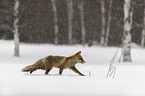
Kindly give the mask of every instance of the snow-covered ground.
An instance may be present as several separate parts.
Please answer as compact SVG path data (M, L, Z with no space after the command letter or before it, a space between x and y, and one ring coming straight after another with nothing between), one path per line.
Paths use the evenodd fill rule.
M119 49L119 52L113 64L117 68L114 80L113 78L106 78L109 67L109 63L114 55L114 54L118 48L116 47L110 47L104 48L99 46L87 47L83 47L79 45L71 46L58 46L46 44L28 44L20 43L20 57L14 57L13 54L14 45L13 41L8 41L0 40L0 96L32 96L30 95L39 96L145 96L145 49L137 48L132 48L132 57L133 63L128 63L118 62L121 53L121 49ZM84 64L76 64L79 71L87 76L82 77L68 69L64 70L63 74L62 76L58 75L58 69L54 68L50 71L49 75L44 75L45 72L43 70L39 70L34 72L30 75L29 73L25 73L21 72L21 69L26 66L32 64L39 59L48 55L56 55L69 56L74 54L79 51L82 51L82 55L86 63ZM90 70L91 76L88 75Z

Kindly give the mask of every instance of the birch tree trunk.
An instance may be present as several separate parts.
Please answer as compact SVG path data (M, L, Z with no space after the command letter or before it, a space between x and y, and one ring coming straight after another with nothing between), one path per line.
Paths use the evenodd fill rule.
M102 27L101 40L101 46L104 46L104 42L105 38L104 40L105 36L105 5L104 0L101 0L101 5L102 17Z
M145 44L145 9L144 9L143 30L142 30L141 47L144 48L144 44ZM144 1L145 2L145 1ZM145 3L144 4L145 4ZM145 5L144 6L145 6Z
M112 5L112 0L110 0L110 2L108 12L108 18L107 27L105 40L105 44L103 45L107 46L108 44L108 40L110 32L110 28L111 20L111 13L112 7L111 9Z
M84 15L84 4L83 0L81 0L79 5L78 5L80 12L80 16L81 24L82 38L82 44L84 47L85 43L85 34L86 36L85 28Z
M58 22L57 15L56 2L55 0L51 0L52 4L52 6L54 17L54 40L55 38L54 43L57 44L58 44Z
M68 42L70 46L72 43L72 26L73 12L73 4L72 0L66 0L67 2L68 16L68 30L69 34L68 32L68 38L69 42Z
M18 24L19 20L18 12L19 4L19 0L14 0L14 31L13 29L14 37L14 41L15 45L14 52L14 56L20 56L19 51L19 33L18 26L19 28Z
M131 35L130 31L132 26L132 9L131 0L125 0L124 3L124 33L123 48L123 62L131 62L132 61L131 58Z

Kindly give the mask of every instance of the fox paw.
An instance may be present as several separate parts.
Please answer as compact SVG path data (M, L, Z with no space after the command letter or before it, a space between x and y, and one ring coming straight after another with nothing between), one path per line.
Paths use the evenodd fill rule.
M32 72L34 71L30 71L30 75Z

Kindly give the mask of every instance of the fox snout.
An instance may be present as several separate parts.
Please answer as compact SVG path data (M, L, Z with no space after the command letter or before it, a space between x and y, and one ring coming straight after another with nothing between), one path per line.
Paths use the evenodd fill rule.
M81 62L82 64L86 63L84 60Z
M80 63L84 64L85 63L86 63L82 57L80 60Z

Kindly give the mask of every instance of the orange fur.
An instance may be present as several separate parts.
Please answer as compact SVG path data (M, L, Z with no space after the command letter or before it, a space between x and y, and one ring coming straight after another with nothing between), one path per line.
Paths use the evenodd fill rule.
M64 69L68 68L82 76L84 76L84 74L83 74L76 69L75 64L78 63L85 63L85 62L80 54L81 54L81 51L79 51L79 52L72 56L67 57L61 56L51 56L51 55L41 59L36 62L35 64L27 66L22 69L22 72L29 72L30 70L30 74L34 71L38 69L46 70L45 74L49 74L47 73L54 67L59 68L59 74L62 74L63 69Z

